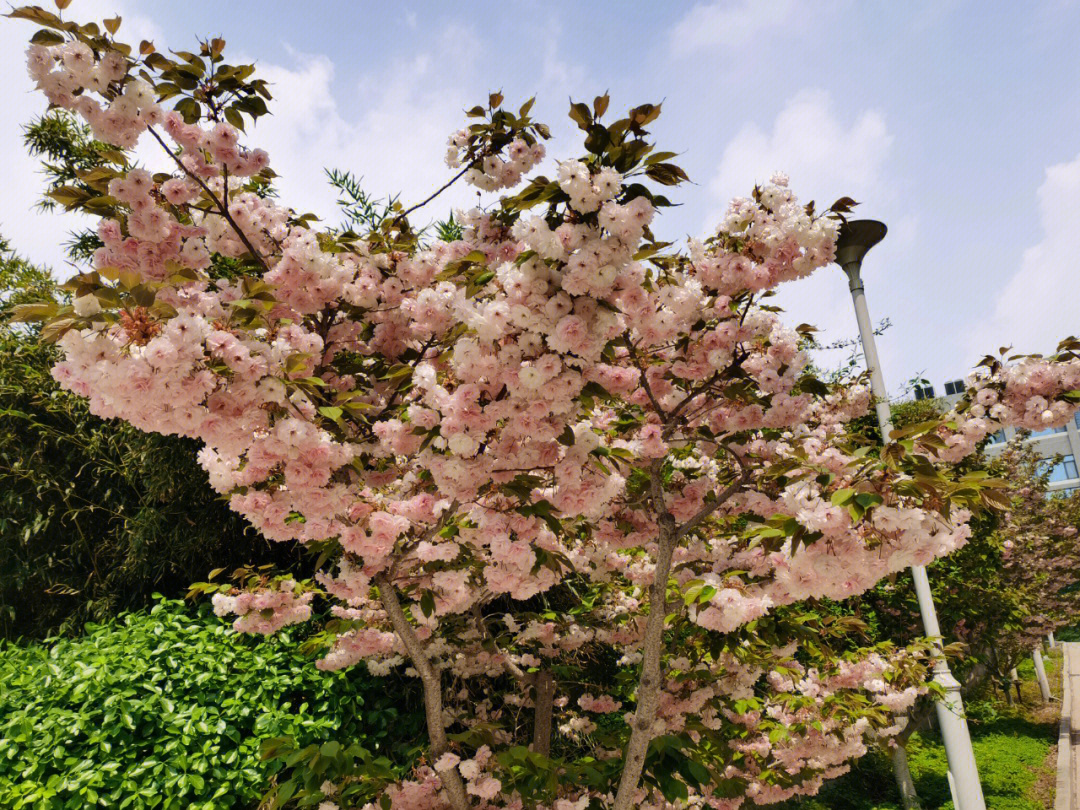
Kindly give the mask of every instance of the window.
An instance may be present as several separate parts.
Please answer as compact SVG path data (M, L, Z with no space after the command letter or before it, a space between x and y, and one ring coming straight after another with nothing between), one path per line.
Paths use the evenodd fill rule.
M1039 438L1066 432L1066 427L1058 427L1056 428L1049 428L1032 433L1030 438Z
M1052 483L1075 479L1079 476L1076 463L1074 456L1070 454L1065 456L1056 464L1051 467L1049 472L1048 481Z
M965 388L962 380L954 380L952 381L948 381L944 384L945 394L948 396L964 394Z
M1078 430L1080 430L1080 411L1079 411L1075 414L1074 419L1074 423Z
M990 435L988 443L992 445L1006 442L1006 435L1004 430L1000 430Z
M1053 490L1048 490L1045 494L1046 499L1062 498L1068 498L1073 496L1080 488L1073 486L1075 487L1069 487Z
M932 385L921 386L917 385L914 388L914 395L916 400L933 399L935 398L934 390Z

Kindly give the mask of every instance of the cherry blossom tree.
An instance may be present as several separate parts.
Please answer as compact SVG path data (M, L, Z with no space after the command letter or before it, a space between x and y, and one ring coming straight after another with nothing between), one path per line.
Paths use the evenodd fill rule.
M972 473L990 476L1001 484L996 495L1002 508L982 515L972 523L973 535L963 549L934 564L931 572L935 603L948 638L962 643L967 650L960 662L961 678L974 686L990 674L1004 687L1009 683L1007 673L1049 634L1073 623L1080 607L1080 565L1075 538L1080 521L1080 497L1055 495L1047 486L1047 464L1021 436L994 457L972 456L965 463ZM917 638L922 634L914 592L907 582L882 583L857 600L860 614L871 615L879 636L902 642Z
M1031 447L1018 440L1005 449L990 465L991 473L1009 482L1010 507L998 519L993 538L1001 549L1001 577L1005 590L1013 593L1020 607L1014 620L989 628L993 648L992 663L998 675L1004 682L1006 673L1034 649L1038 648L1047 635L1075 623L1080 607L1080 556L1076 551L1077 533L1080 528L1080 496L1055 494L1047 488L1049 470L1044 460L1038 457Z
M327 566L313 583L268 576L213 596L240 632L267 633L310 618L316 597L333 603L321 669L362 665L377 675L401 667L422 682L429 743L426 757L401 782L324 785L334 804L372 808L731 808L809 793L837 774L924 689L919 651L852 645L858 624L817 614L813 600L861 594L884 576L947 554L966 542L971 512L994 502L994 487L952 466L1000 424L1056 426L1071 418L1080 389L1080 361L1071 342L1052 357L989 362L956 413L899 437L877 458L844 429L871 401L861 383L826 385L809 372L804 329L787 329L767 299L775 288L830 264L847 198L823 211L799 203L781 174L731 205L715 232L680 249L653 236L655 212L672 203L659 191L687 179L647 132L661 108L647 103L606 124L608 96L570 106L586 153L525 180L543 160L547 128L494 93L448 141L450 180L418 206L396 206L369 231L322 230L268 193L274 178L266 152L242 145L242 132L266 110L270 90L249 65L228 65L221 38L167 57L147 41L132 48L116 39L120 18L82 25L32 6L10 14L42 25L28 51L29 71L50 103L85 118L111 162L52 194L59 203L100 218L93 268L70 281L73 303L24 306L64 351L53 375L101 416L203 442L199 460L229 505L271 540L298 541L319 552ZM479 207L459 213L460 239L427 239L408 218L456 180L488 193ZM164 172L134 167L127 151L146 140L160 147Z

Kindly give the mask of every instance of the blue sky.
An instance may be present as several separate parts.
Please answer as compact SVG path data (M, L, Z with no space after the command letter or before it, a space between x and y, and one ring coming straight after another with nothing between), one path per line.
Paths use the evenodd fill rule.
M352 169L373 192L417 200L445 179L444 138L462 120L461 111L500 88L510 101L537 95L536 116L553 124L552 157L569 157L581 149L565 113L569 101L611 91L613 110L663 98L664 112L653 131L662 148L677 151L694 184L675 191L681 207L665 212L658 230L669 239L706 233L730 199L777 170L787 171L799 196L827 204L845 194L864 202L857 214L887 221L891 233L864 266L871 314L894 325L879 339L886 379L894 392L920 371L936 385L965 373L984 354L1008 343L1023 351L1050 351L1056 338L1080 331L1077 236L1080 232L1080 10L1076 2L889 2L737 0L704 3L612 2L385 3L185 2L74 0L69 15L99 18L120 10L129 39L151 36L159 47L190 48L198 35L223 35L234 58L254 59L274 85L274 115L260 123L250 143L268 148L289 205L333 217L333 197L320 178L322 166ZM5 20L0 23L0 93L7 111L0 126L6 190L0 203L0 229L22 253L64 271L59 235L72 224L27 210L40 184L32 163L21 157L18 126L44 107L25 77L20 50L32 26ZM779 298L793 321L822 326L826 341L852 337L856 332L843 275L833 268L784 288ZM463 190L448 195L444 205L468 205L476 198ZM843 359L834 351L820 358L825 366Z

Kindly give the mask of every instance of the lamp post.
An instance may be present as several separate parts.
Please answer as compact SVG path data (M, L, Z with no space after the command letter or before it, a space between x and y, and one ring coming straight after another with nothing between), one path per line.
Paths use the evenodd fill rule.
M925 636L935 639L934 680L945 690L945 696L935 707L948 761L950 781L957 810L986 810L968 729L964 715L959 683L951 673L943 653L940 629L925 567L918 565L911 568ZM857 320L883 442L887 444L892 431L891 414L860 272L863 258L870 249L884 238L887 229L884 223L872 220L847 221L841 226L836 249L836 261L847 274Z

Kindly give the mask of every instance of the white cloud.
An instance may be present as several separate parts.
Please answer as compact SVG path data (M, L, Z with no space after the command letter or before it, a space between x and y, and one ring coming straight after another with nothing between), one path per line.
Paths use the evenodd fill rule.
M324 55L305 55L290 51L291 65L258 63L259 72L271 83L271 115L261 119L249 137L250 143L268 150L273 168L282 176L277 183L283 202L299 210L312 211L327 219L335 217L334 194L322 176L322 168L348 169L363 177L363 186L378 197L398 193L405 204L422 199L450 175L444 162L446 137L464 121L462 110L470 99L476 99L474 63L465 54L479 52L472 32L458 28L443 32L430 52L388 65L384 70L363 76L341 103L335 95L335 65ZM454 189L446 201L467 202L468 193ZM432 216L447 210L445 202Z
M844 121L835 113L830 95L823 90L809 89L799 92L786 103L768 129L753 121L744 125L725 148L708 188L714 206L703 224L706 231L714 228L730 198L747 195L756 183L767 181L777 170L790 174L792 188L804 200L814 199L827 206L842 195L879 202L888 197L884 173L893 138L880 111L866 109ZM780 287L776 302L787 310L786 320L793 324L804 322L818 326L823 344L858 335L845 279L838 268L824 268L810 278ZM875 253L875 261L886 263L909 247L917 224L913 217L900 217L890 239ZM837 352L822 354L820 362L829 367L842 359ZM883 346L883 362L887 363L889 346ZM872 317L882 318L887 311L872 311Z
M837 118L828 91L806 88L791 98L778 115L770 131L765 131L756 123L747 123L725 148L709 189L723 203L734 196L747 195L756 183L766 181L776 170L790 174L793 187L802 199L816 199L827 206L840 196L848 195L860 200L869 198L882 199L885 192L881 174L893 140L880 111L872 110L863 111L848 125Z
M286 47L288 62L257 62L259 73L271 83L271 115L261 118L247 140L269 152L272 166L281 176L276 183L284 203L298 210L313 212L327 220L336 217L335 193L324 180L322 167L350 170L362 177L365 190L380 197L399 193L405 206L425 198L452 175L445 163L447 137L466 123L463 110L485 100L493 89L484 71L484 45L472 27L445 26L425 50L405 56L361 76L343 94L335 64L325 55L300 54ZM583 70L560 55L561 28L557 19L550 17L538 32L531 70L503 89L510 105L532 93L542 93L538 107L548 107L584 85ZM441 218L453 208L475 205L477 190L459 183L414 217L418 225ZM554 142L553 159L571 144ZM544 112L533 111L538 120L547 120Z
M695 5L670 31L670 45L676 53L690 54L707 48L731 48L748 44L755 37L765 31L776 28L787 21L795 5L793 0L720 0L712 3Z
M1011 346L1022 352L1052 352L1061 338L1080 333L1080 319L1077 314L1080 297L1080 263L1077 258L1076 245L1077 224L1080 220L1080 154L1073 161L1049 166L1038 194L1040 222L1043 234L1041 241L1025 250L1022 256L1020 269L1007 282L995 298L992 314L970 332L966 344L969 360L975 361L987 351L995 351L1002 346Z

